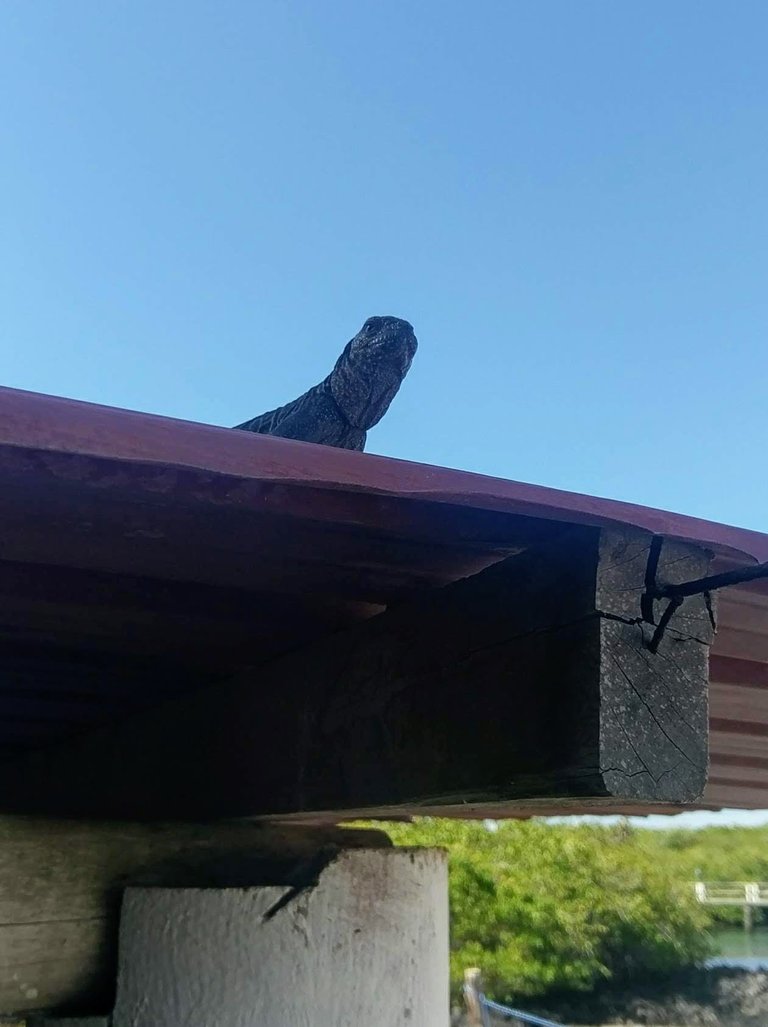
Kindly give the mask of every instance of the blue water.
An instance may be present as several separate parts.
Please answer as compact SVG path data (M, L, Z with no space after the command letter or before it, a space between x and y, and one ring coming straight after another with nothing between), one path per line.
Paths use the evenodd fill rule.
M718 955L707 962L707 966L732 966L753 970L768 969L768 927L759 927L749 933L740 928L732 928L715 931L714 939Z

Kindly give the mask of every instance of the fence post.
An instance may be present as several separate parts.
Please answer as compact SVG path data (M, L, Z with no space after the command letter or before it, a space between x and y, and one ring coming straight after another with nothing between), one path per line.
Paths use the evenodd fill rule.
M482 985L481 970L475 967L464 969L464 996L468 1014L468 1024L472 1027L485 1027L487 1020L481 1001Z

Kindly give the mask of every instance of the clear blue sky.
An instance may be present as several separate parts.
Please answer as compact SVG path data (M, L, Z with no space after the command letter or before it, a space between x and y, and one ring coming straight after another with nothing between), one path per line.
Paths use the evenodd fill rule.
M764 465L768 316L768 3L701 0L543 0L386 0L107 0L5 0L0 7L0 172L2 381L8 385L221 424L233 423L290 399L321 378L368 314L390 313L411 319L422 344L413 371L386 420L371 434L369 450L633 501L768 530L768 487Z
M579 0L461 0L257 0L5 0L0 7L2 381L10 385L226 425L288 400L325 375L342 346L368 314L392 313L412 320L422 345L411 375L388 417L371 436L369 450L659 506L768 530L768 483L763 467L768 363L768 3L700 0Z

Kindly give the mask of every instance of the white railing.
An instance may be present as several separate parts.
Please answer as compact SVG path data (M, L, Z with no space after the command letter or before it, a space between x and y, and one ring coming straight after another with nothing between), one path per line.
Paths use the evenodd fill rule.
M694 889L697 900L702 904L759 907L768 907L768 882L707 882L697 881L694 885Z

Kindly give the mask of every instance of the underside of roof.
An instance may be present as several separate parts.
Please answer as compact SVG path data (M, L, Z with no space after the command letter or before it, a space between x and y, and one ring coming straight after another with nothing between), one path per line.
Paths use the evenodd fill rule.
M0 757L9 759L226 678L469 575L555 535L565 525L628 525L668 538L694 542L715 552L714 572L768 560L768 535L639 507L455 471L3 389L0 400ZM710 779L701 806L768 807L768 585L760 580L723 591L710 666ZM559 812L548 805L528 812Z

